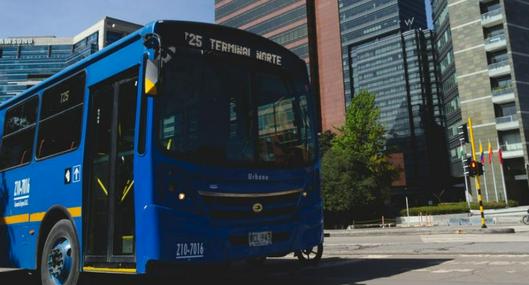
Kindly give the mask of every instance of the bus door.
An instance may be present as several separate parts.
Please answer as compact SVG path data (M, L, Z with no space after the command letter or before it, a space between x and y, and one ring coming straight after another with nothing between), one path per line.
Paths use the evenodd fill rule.
M134 188L133 165L137 87L138 83L137 73L131 74L130 72L125 75L98 85L90 89L90 98L91 104L89 116L89 130L87 140L88 144L86 165L89 169L86 180L90 183L86 188L85 198L88 203L87 215L83 215L85 219L85 264L114 263L122 267L132 266L135 261L135 243Z

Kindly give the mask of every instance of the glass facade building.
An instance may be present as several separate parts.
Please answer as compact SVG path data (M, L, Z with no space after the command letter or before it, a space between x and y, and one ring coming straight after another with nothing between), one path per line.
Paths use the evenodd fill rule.
M444 110L446 129L446 134L449 152L450 165L451 175L455 177L463 177L463 169L460 154L460 143L457 129L462 123L461 111L459 103L459 95L456 80L456 76L452 38L448 10L448 4L447 0L431 0L433 17L433 23L435 32L434 43L439 69L438 69L444 106Z
M73 38L39 37L19 37L0 39L0 103L20 93L66 67L94 53L140 27L138 25L107 17Z
M445 144L439 144L444 138L441 96L434 47L433 33L426 29L426 15L424 3L420 1L392 0L375 0L363 1L339 0L340 22L342 45L342 61L344 73L345 100L348 104L354 95L364 89L376 95L375 101L380 110L380 120L386 131L386 146L390 152L402 154L406 184L396 188L393 195L398 195L399 191L404 191L419 203L432 199L432 194L443 187L448 168Z
M349 69L349 53L358 45L364 43L378 40L387 36L397 34L403 31L414 29L427 29L425 6L421 1L413 0L370 0L366 1L350 0L338 0L339 6L343 65L346 102L350 102L352 88L351 75Z

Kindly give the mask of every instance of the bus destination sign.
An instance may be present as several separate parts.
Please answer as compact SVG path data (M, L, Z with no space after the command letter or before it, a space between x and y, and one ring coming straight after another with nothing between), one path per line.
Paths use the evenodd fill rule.
M269 63L280 66L282 66L282 56L268 52L256 49L254 50L249 47L213 38L207 38L197 33L193 33L185 32L184 34L185 38L185 42L192 47L211 50L224 53L228 53L257 59L257 60Z

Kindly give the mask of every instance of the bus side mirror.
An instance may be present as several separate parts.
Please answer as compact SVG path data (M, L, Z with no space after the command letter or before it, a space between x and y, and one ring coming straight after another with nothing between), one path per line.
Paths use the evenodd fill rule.
M144 45L145 47L154 51L154 59L150 59L150 58L147 54L145 58L144 87L144 93L147 95L153 96L158 94L157 86L159 85L160 69L160 59L161 41L159 36L155 33L150 33L144 36Z
M145 62L144 83L144 93L147 95L154 96L158 94L157 86L159 85L159 63L158 65L159 60L152 60L148 58L147 58Z

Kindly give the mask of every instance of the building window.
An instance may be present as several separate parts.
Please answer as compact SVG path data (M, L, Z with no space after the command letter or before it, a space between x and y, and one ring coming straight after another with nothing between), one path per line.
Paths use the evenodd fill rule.
M447 103L445 106L445 113L448 115L458 110L459 110L459 99L460 98L456 97L454 98L448 102Z

